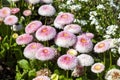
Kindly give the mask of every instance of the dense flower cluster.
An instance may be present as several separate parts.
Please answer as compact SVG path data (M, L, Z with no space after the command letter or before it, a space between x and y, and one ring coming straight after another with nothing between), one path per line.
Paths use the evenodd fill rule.
M14 56L16 60L18 57L16 68L16 80L21 80L27 75L27 79L38 80L72 80L73 78L77 80L82 80L84 79L89 80L93 80L93 78L89 77L89 74L95 76L95 80L102 80L102 78L109 80L120 80L120 69L119 71L120 63L120 27L119 29L120 21L120 10L118 5L111 0L107 1L107 0L96 1L88 0L22 0L8 0L10 7L1 6L0 11L0 28L7 31L0 33L0 37L1 49L7 47L1 51L0 56L2 52L6 53L11 51L13 51L12 55L9 57ZM19 55L16 54L15 50L19 50L18 51ZM48 75L42 75L42 71L43 72ZM6 36L3 40L2 36ZM45 67L47 71L43 71ZM7 25L6 29L3 28ZM21 56L18 58L20 54ZM3 51L8 50L5 52ZM21 5L16 5L19 4Z

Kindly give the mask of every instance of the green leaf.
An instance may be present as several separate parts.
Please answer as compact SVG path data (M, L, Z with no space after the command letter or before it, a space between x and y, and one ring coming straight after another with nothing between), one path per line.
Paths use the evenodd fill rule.
M0 52L0 57L4 57L5 53L5 49L2 45L1 48L2 50Z
M8 37L7 34L2 41L2 43L5 43Z
M17 72L15 78L15 80L21 80L22 76L23 75L19 72Z
M58 74L54 74L51 76L51 80L58 80L59 76Z
M4 45L7 49L7 51L10 47L8 43L4 43Z
M18 62L18 63L21 69L22 68L26 70L30 70L30 67L28 61L24 59L23 59Z
M31 69L28 73L29 78L30 77L34 77L36 74L36 70L34 68L32 71Z

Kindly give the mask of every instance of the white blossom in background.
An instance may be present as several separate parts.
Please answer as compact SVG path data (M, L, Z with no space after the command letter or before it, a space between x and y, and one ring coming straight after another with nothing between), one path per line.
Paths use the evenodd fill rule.
M66 4L62 4L58 6L60 9L65 8L68 6Z
M110 37L112 36L107 34L103 36L106 40L107 39L112 38Z
M112 47L111 52L116 53L117 53L117 49L115 48L113 48Z
M95 11L91 11L89 14L90 16L94 15L92 16L97 16L97 12Z
M113 0L109 0L110 2L110 6L113 7L115 7L118 11L119 7L119 6L116 5Z
M111 39L110 47L113 48L117 47L115 48L117 48L119 43L118 40L119 39Z
M89 20L91 20L91 25L99 25L99 23L97 19L95 17L97 16L97 12L95 11L90 11L89 16L90 16Z
M120 46L118 49L118 53L120 54Z
M69 9L76 11L80 10L81 9L81 5L72 5L68 7L71 8Z
M120 19L120 12L118 15L118 19Z
M98 25L95 27L97 31L102 30L104 28L99 25Z
M98 25L99 23L94 17L91 22L91 25Z
M106 34L111 35L115 35L118 28L118 26L116 25L111 25L107 27Z
M97 9L105 9L104 5L103 4L99 4L97 7Z
M73 23L74 21L74 23L78 23L84 26L85 25L87 25L87 21L85 20L74 19Z
M78 1L88 2L88 0L80 0Z
M74 0L67 0L66 4L73 4L74 2Z
M85 25L87 25L87 21L85 20L80 20L80 24L84 26Z

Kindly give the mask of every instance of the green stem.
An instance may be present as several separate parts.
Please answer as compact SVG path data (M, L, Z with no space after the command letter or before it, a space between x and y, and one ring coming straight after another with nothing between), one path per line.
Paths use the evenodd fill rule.
M104 59L104 66L106 62L106 55L107 54L103 53Z
M109 53L110 59L110 68L112 65L112 55L113 54Z
M69 70L67 70L66 73L67 78L69 78Z
M98 72L97 75L99 79L99 80L103 80L100 74Z
M84 69L85 76L87 76L86 72L87 70L87 68L85 66Z
M47 22L47 17L45 17L45 26Z
M0 2L0 8L2 8L2 0L0 0L1 4Z

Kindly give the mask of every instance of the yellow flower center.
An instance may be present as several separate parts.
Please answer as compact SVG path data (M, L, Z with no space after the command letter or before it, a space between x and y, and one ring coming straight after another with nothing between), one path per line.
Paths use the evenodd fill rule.
M63 18L68 18L68 15L66 14L60 16Z
M69 61L70 61L70 58L69 57L65 57L64 60Z
M105 45L105 43L102 43L98 45L98 48L103 48Z
M32 45L31 48L34 49L36 48L36 45Z
M42 30L43 33L48 31L47 28L45 28L43 29Z
M83 38L80 40L82 43L86 43L87 41L87 40Z
M100 70L101 68L101 66L99 65L95 65L94 68L96 70Z
M2 13L4 14L7 14L7 11L5 10L4 9Z
M69 35L67 33L63 33L63 36L66 37Z
M46 49L43 50L44 53L48 53L48 50Z

